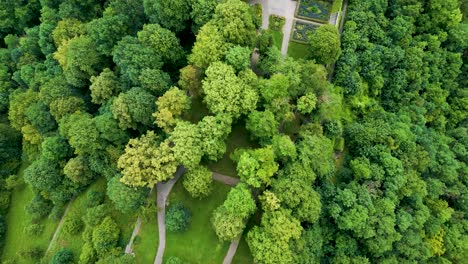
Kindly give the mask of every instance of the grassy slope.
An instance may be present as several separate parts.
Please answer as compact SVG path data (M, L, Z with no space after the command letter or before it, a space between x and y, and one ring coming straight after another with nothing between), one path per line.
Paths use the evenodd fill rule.
M156 216L148 222L142 221L141 228L139 234L135 239L133 248L135 256L136 263L141 264L152 263L156 255L159 240L158 229L157 217ZM152 199L156 200L157 194L155 190L151 195Z
M223 203L229 190L228 186L214 181L213 191L211 195L201 200L191 198L182 185L182 181L178 181L174 187L169 197L169 203L180 202L192 211L192 218L188 230L182 233L176 233L167 231L167 236L166 247L164 257L166 259L172 256L176 256L193 264L199 263L208 264L218 264L222 262L229 246L227 242L223 243L219 241L211 225L210 220L213 210Z
M288 53L287 51L288 56L292 57L296 59L303 59L309 57L309 53L307 44L299 43L294 41L290 41L289 44L288 49Z
M44 226L44 231L39 237L31 237L23 232L24 227L28 225L30 217L25 210L25 206L31 201L34 195L32 191L27 184L25 184L15 189L12 193L10 208L6 218L7 222L7 229L5 245L1 259L4 261L16 258L19 263L33 263L33 261L28 261L21 258L17 255L20 251L37 245L45 251L46 250L58 223L58 221L53 221L47 218L41 221ZM24 171L29 164L23 162L18 174L21 178Z
M65 247L72 250L76 260L79 256L81 251L82 246L84 243L82 239L82 234L81 232L75 235L70 235L64 232L59 232L57 239L51 250L48 255L49 258L57 251L63 247ZM105 192L106 184L105 178L101 178L94 183L84 192L79 195L72 204L68 213L66 217L70 217L74 215L82 216L86 209L86 196L88 192L93 191L98 191Z
M230 159L229 155L237 148L252 148L257 147L257 144L249 139L249 134L245 127L244 123L238 123L233 125L231 133L227 140L227 151L220 160L215 163L208 164L209 169L216 172L230 176L237 177L236 164Z

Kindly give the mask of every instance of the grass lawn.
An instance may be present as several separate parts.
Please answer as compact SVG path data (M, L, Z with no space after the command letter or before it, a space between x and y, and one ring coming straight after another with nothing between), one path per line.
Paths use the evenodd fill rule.
M246 233L244 232L235 255L234 256L232 263L235 264L250 264L254 263L253 260L253 258L250 252L250 250L245 239Z
M59 232L57 238L48 255L48 260L52 257L54 253L64 247L69 249L73 252L75 259L78 259L81 252L81 249L84 243L81 232L75 235L71 235L64 232ZM84 192L77 196L78 197L74 200L66 217L71 217L74 215L82 216L87 209L86 204L86 197L88 192L93 191L98 191L105 192L106 182L104 178L100 178L94 183Z
M256 143L251 141L249 133L245 128L245 123L237 123L233 125L232 130L227 140L227 150L221 159L216 162L212 162L208 164L209 169L215 172L230 176L237 177L236 164L230 159L229 155L237 148L254 148L258 146Z
M273 45L277 47L280 51L282 47L283 36L283 33L279 31L272 31L273 39Z
M191 107L183 117L184 119L196 124L197 123L205 116L209 115L209 111L205 104L204 105L203 100L201 96L197 97L192 97L191 106Z
M288 56L292 57L296 59L302 59L307 58L310 56L307 44L299 43L294 41L290 41L289 43L288 50L287 52Z
M33 198L34 194L27 184L24 184L16 188L12 193L9 211L6 217L7 225L7 230L4 249L0 259L4 261L16 259L18 263L34 263L34 261L26 260L23 259L17 254L23 250L35 246L39 247L45 251L51 239L57 225L58 225L58 221L53 221L47 218L41 221L44 226L44 231L39 237L32 237L24 233L23 230L29 223L29 215L25 212L25 207ZM23 172L29 164L23 162L18 174L21 178L23 176Z
M133 245L133 249L135 256L136 263L139 264L153 263L157 252L159 237L158 229L157 216L155 215L153 219L148 222L142 221L141 228L139 233L136 237ZM152 199L156 200L157 194L155 190L151 195Z
M218 264L222 262L230 244L226 242L223 243L219 241L211 225L210 221L213 210L223 203L230 188L222 183L214 182L213 191L210 196L200 200L191 198L187 191L182 187L182 181L179 180L174 187L168 198L169 203L180 202L191 211L192 215L191 221L188 230L182 233L176 233L167 231L167 238L164 258L166 259L172 256L178 257L182 260L194 264L200 263L207 264Z

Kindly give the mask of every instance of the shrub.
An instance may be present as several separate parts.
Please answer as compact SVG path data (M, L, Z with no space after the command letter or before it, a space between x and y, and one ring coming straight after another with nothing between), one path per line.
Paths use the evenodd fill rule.
M84 225L83 226L83 222L79 216L75 214L70 214L65 220L63 226L63 231L68 234L74 235L80 233Z
M253 21L255 25L257 28L261 27L262 23L262 5L259 3L252 5L253 11Z
M178 203L173 205L168 209L166 216L166 226L168 230L175 232L181 232L186 230L190 221L191 217L191 214L188 209L185 208L182 204Z
M344 149L344 145L345 141L343 137L340 137L335 139L334 150L337 151L342 152Z
M172 256L170 257L166 260L165 264L181 264L183 263L181 259L177 257Z
M43 256L44 252L44 251L42 248L38 247L33 247L24 250L20 252L20 256L25 259L29 259L37 261Z
M6 212L9 206L10 202L10 193L11 192L3 190L5 191L0 191L0 213L5 212Z
M276 31L280 31L281 32L285 23L285 18L280 16L274 15L270 15L269 20L269 29Z
M24 233L31 236L38 236L42 234L44 230L44 225L35 223L32 223L30 224L24 228Z
M97 206L103 203L104 201L105 196L104 192L96 191L91 191L87 193L86 198L86 205L88 208Z
M88 225L93 227L99 224L104 219L108 212L106 205L99 205L99 206L88 208L85 215L83 217L84 222Z
M49 264L73 264L74 262L74 258L73 253L70 249L62 248L62 249L54 254Z
M55 221L56 221L60 220L64 213L65 207L62 205L57 205L53 207L50 214L49 213L49 218Z
M32 201L26 206L26 212L30 215L33 220L39 220L45 217L50 213L52 208L52 204L47 200L43 198L40 194L36 194Z
M82 248L81 253L79 259L79 263L82 264L90 264L95 263L96 257L96 252L93 247L92 244L88 243L85 243Z
M11 175L6 179L5 180L5 188L8 190L12 190L18 187L23 185L24 182L22 180L22 178L21 178L16 175Z

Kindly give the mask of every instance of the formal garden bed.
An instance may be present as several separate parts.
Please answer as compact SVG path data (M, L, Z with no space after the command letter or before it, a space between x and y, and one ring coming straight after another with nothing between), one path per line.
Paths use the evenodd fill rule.
M300 0L297 6L296 11L296 16L303 19L320 22L327 23L329 19L332 9L332 1L327 1L305 0Z
M307 43L308 41L308 35L314 32L319 26L314 24L306 23L299 21L295 20L294 22L292 34L292 40L298 42L303 43Z

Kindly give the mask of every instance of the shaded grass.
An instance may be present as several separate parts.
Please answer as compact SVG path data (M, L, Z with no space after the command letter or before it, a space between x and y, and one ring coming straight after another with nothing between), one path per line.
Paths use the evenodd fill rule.
M58 221L54 221L48 218L41 220L40 223L44 225L44 229L41 235L36 237L32 237L23 232L24 228L29 224L30 217L25 210L25 206L33 199L34 194L30 187L25 182L23 185L19 186L12 191L11 200L9 211L6 217L7 227L6 237L1 260L4 261L16 259L18 263L35 263L35 261L30 260L26 260L20 257L19 253L24 250L33 247L40 247L45 252L48 246L54 232L58 224ZM19 177L23 177L24 170L30 165L23 161L18 173Z
M133 249L135 256L135 260L137 264L153 263L156 255L158 246L159 239L157 218L155 214L154 218L147 222L142 220L141 228L139 233L136 237L133 245ZM157 192L153 191L151 195L151 199L156 200Z
M254 263L252 255L251 256L250 250L245 239L246 233L244 232L235 255L234 256L232 263L235 264L250 264Z
M203 117L209 115L209 111L206 105L205 105L201 96L197 96L199 97L192 97L191 106L190 110L185 113L183 117L184 119L196 124L197 123L202 120Z
M294 41L290 41L289 43L287 55L295 59L305 59L309 57L310 57L310 53L308 49L308 45L307 44L299 43Z
M242 121L233 125L232 130L230 134L227 139L227 150L221 159L216 162L212 162L208 163L209 169L215 172L230 176L237 177L236 164L231 160L229 156L235 149L240 148L254 148L258 146L255 142L251 141L249 137L249 132L245 129L245 125Z
M192 215L191 221L187 231L178 233L167 231L166 249L164 255L165 260L172 256L178 257L182 260L194 264L198 263L209 264L217 264L222 263L230 243L219 241L213 229L210 221L213 210L223 203L230 188L223 184L216 182L213 183L213 192L207 197L201 200L191 198L187 191L182 187L182 181L178 180L169 196L169 204L176 202L180 202L191 211Z
M71 235L60 230L58 234L55 243L52 247L47 257L50 258L52 257L54 253L65 247L69 249L73 252L75 259L78 259L81 252L81 249L84 243L82 239L82 232L75 235ZM84 192L77 196L78 197L74 200L66 217L65 220L70 217L77 216L83 216L87 209L86 202L86 197L88 192L95 191L105 192L106 188L106 182L104 178L100 178L95 182Z
M272 32L273 40L273 45L277 47L280 51L282 47L283 36L283 33L279 31L270 31Z

